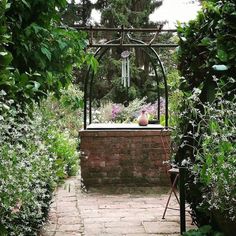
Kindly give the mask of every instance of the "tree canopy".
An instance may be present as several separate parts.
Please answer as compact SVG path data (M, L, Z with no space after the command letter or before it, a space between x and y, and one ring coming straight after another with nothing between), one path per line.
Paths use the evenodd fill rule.
M72 69L74 65L80 66L85 58L84 48L86 47L85 34L68 28L64 29L61 26L60 9L64 8L67 4L66 0L38 1L28 0L16 1L10 1L3 0L1 3L1 16L0 20L1 25L0 56L1 73L0 78L0 90L6 91L8 97L23 103L30 103L33 101L38 101L51 91L58 95L61 88L68 85L72 78Z

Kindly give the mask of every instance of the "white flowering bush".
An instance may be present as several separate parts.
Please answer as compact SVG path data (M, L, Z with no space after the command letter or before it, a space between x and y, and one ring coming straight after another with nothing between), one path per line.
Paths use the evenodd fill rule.
M201 202L197 205L198 209L206 214L212 214L216 213L222 215L232 222L236 222L236 154L236 96L233 91L223 92L221 84L217 89L216 97L214 102L202 103L199 98L200 90L196 88L194 92L186 101L188 104L189 109L193 115L189 123L191 123L192 129L185 136L185 137L193 140L194 145L195 161L190 169L194 179L194 183L201 187ZM190 111L186 111L182 113L182 118L187 117ZM232 77L227 84L233 84L236 82ZM216 77L215 79L215 83L220 83ZM222 86L226 86L225 82ZM190 159L188 163L192 163ZM182 145L188 145L187 143Z
M199 128L199 132L194 133L193 135L202 146L196 152L196 163L191 170L195 177L195 182L199 181L204 184L204 188L203 201L200 205L200 207L210 210L214 212L218 211L223 214L227 212L226 216L232 221L236 220L236 164L236 97L231 101L226 100L220 95L216 103L210 104L204 104L204 112L201 116L201 124L196 124ZM201 139L198 138L199 133L201 133Z
M208 224L213 228L221 231L228 236L234 235L236 230L235 209L235 191L236 187L235 170L235 91L236 47L234 34L235 28L235 20L234 16L236 4L235 0L219 1L205 0L201 11L200 11L195 19L185 24L179 24L177 28L179 40L179 47L177 51L178 63L181 78L179 88L182 93L182 98L180 109L182 113L177 121L179 132L179 143L175 158L181 164L183 159L188 159L193 166L186 176L187 185L186 194L187 201L190 203L195 222L200 226Z
M39 110L29 114L26 109L22 110L21 106L17 105L13 100L5 100L6 94L4 91L0 91L0 145L1 143L0 153L0 235L13 235L14 236L37 235L37 231L46 219L51 200L53 190L58 182L65 177L73 173L78 157L76 151L75 143L71 142L67 136L62 134L57 130L52 130L49 122L44 120Z

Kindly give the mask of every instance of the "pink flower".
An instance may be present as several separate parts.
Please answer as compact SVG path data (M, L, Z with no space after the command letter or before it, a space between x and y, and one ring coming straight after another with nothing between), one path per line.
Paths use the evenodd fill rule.
M112 119L115 119L117 116L122 110L121 106L118 104L112 104Z

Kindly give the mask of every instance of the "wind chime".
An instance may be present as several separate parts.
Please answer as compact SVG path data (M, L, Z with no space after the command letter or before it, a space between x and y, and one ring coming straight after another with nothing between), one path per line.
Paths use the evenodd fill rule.
M126 89L126 94L127 98L125 102L124 101L124 105L126 108L129 104L128 99L128 89L130 86L130 60L129 62L130 53L129 51L125 51L121 53L122 63L122 74L121 81L123 85Z
M121 76L123 86L128 88L129 86L130 88L130 63L129 59L130 53L129 51L125 51L121 53L122 63L122 78Z

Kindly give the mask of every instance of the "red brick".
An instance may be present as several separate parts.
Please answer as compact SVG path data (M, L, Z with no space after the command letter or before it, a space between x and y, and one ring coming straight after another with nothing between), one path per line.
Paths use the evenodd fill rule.
M168 177L165 172L166 167L163 165L163 161L169 158L169 150L164 150L164 148L168 148L170 140L169 136L170 132L161 132L157 130L144 130L116 131L110 130L112 131L84 131L80 132L81 142L81 151L83 151L88 158L81 158L81 173L85 183L89 184L90 186L109 183L109 184L116 183L122 184L137 185L137 180L140 186L146 186L151 183L153 185L160 182L160 176L164 183L169 182Z

